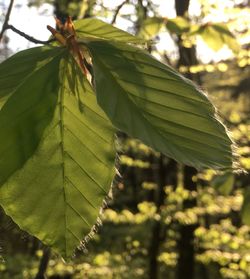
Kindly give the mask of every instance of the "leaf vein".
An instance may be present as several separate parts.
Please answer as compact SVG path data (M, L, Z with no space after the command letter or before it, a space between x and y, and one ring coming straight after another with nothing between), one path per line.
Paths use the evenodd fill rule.
M64 153L65 151L65 154L69 155L68 156L80 169L93 181L103 192L104 193L107 195L107 193L99 183L84 169L79 162L77 162L65 149Z
M94 209L98 210L93 204L92 202L91 204L91 202L80 190L71 180L69 177L65 176L65 177L72 186L79 192L82 196Z

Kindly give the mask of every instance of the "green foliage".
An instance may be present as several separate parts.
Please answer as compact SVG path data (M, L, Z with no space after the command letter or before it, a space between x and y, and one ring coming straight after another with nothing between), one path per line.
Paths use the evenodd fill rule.
M98 39L112 41L116 41L126 43L145 43L145 40L141 39L130 34L129 33L117 28L98 19L94 18L86 18L88 19L74 21L74 23L76 30L77 36L80 43L81 39L85 39L88 38L93 40L94 39Z
M32 48L18 53L14 55L0 64L0 80L1 84L0 99L0 107L2 107L6 101L11 95L17 91L19 86L25 83L28 78L30 83L32 80L32 74L35 74L37 70L49 63L50 63L54 56L58 53L58 49L52 48L42 47L44 48L38 47L36 48Z
M212 186L218 190L220 192L225 195L229 194L232 190L234 186L235 178L234 180L234 175L231 173L224 173L226 174L215 176L211 182Z
M178 17L171 19L159 17L149 17L151 18L146 18L142 23L142 25L139 31L138 36L146 39L151 39L163 31L167 29L169 32L175 34L180 35L189 31L191 26L189 22L184 18L182 17Z
M185 43L186 39L189 42L194 37L200 36L203 40L209 47L215 51L220 50L226 44L233 52L237 53L240 49L239 45L235 37L229 29L226 23L210 23L204 24L190 23L187 19L183 17L178 16L175 18L170 19L161 17L153 17L147 18L143 21L140 29L138 35L139 36L148 40L153 38L165 30L167 30L172 34L177 35L181 35Z
M118 128L141 140L150 146L179 161L199 168L232 169L231 141L226 132L224 127L216 118L215 109L208 99L195 85L178 74L171 68L157 61L143 50L126 43L136 43L142 41L127 33L95 19L87 19L76 22L76 30L79 37L79 44L85 53L88 48L92 59L94 74L94 86L90 85L67 48L57 47L43 47L25 51L9 59L0 65L0 71L3 75L0 80L2 108L0 112L0 125L1 129L0 148L1 153L0 164L1 177L0 184L0 203L6 212L20 227L38 238L58 252L66 258L70 257L75 247L80 244L81 239L92 231L104 199L108 193L115 173L114 168L115 155L113 139L115 131L110 121ZM154 207L146 203L139 205L139 211L146 210L154 215Z
M199 227L196 231L196 236L198 241L198 245L205 251L197 255L197 260L202 263L208 265L215 263L220 266L220 273L223 278L240 278L245 279L249 277L250 273L249 265L250 261L249 247L250 247L249 231L249 227L244 225L239 227L235 226L231 223L230 219L224 219L218 224L214 224L208 229L203 227Z
M201 37L209 47L215 51L217 51L221 49L224 45L227 45L233 51L237 53L239 50L239 46L234 36L229 30L226 24L218 23L217 24L213 23L209 23L205 25L200 27L195 33L201 36Z
M189 31L191 27L191 26L188 20L183 17L177 16L177 17L172 19L168 19L166 25L167 29L172 33L179 35L180 35Z
M1 147L6 155L1 158L2 173L4 174L0 191L0 201L5 210L21 228L31 233L48 245L53 247L65 257L69 257L84 235L88 234L96 222L103 200L108 193L114 176L114 131L107 118L96 103L95 96L87 80L85 80L77 65L63 52L33 74L32 79L33 85L29 79L25 88L18 87L18 91L10 97L0 112L0 118L5 126L4 132L6 137L1 137ZM8 134L8 129L12 128L12 125L6 126L11 117L18 122ZM14 148L10 148L10 143L14 142ZM43 121L49 122L44 126ZM52 82L53 88L48 81Z
M141 140L153 148L180 162L193 166L199 169L209 167L218 169L231 168L232 164L231 147L231 142L220 122L216 120L214 108L204 94L193 84L179 75L171 68L157 61L145 52L132 46L108 42L93 41L86 43L93 59L93 65L98 103L103 109L117 128L126 132L131 136Z
M34 152L38 145L45 128L51 121L56 104L56 93L58 90L58 80L56 75L54 79L49 79L54 73L58 71L58 67L62 51L60 48L57 55L54 49L42 51L39 48L32 51L28 51L28 55L34 55L34 62L29 57L26 63L27 54L22 53L15 56L19 67L15 64L15 57L11 58L8 63L2 63L1 68L3 73L3 88L2 95L4 100L8 98L0 112L0 127L3 134L0 139L0 152L1 156L0 165L0 170L1 174L0 183L3 184L15 171L21 167ZM35 54L39 55L45 59L40 67L36 66L41 58ZM13 84L9 77L12 68L13 70ZM50 55L54 55L54 59L50 59Z
M243 222L248 225L250 225L250 216L249 211L250 213L250 192L249 187L245 189L244 194L244 201L242 211L241 213Z
M166 19L158 17L151 17L153 18L148 18L144 20L138 34L138 36L146 39L150 39L154 38L157 34L159 34L162 29L164 28L164 24L166 23Z

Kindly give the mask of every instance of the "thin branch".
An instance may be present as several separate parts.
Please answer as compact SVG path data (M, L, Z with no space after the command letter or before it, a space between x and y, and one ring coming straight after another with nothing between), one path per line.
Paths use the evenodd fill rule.
M14 0L11 0L6 14L5 19L3 24L2 29L0 33L0 43L3 37L4 33L8 28L7 28L10 16L14 2Z
M46 276L46 271L49 263L50 257L51 252L49 247L45 247L43 253L43 255L40 262L38 272L36 275L35 279L44 279L48 278Z
M138 0L138 4L141 6L143 13L143 18L144 20L147 16L148 8L149 7L144 5L142 0Z
M126 0L124 1L118 6L117 7L114 14L113 18L111 22L111 24L114 24L116 21L118 15L120 11L125 4L129 2L129 0Z
M36 44L48 44L54 41L56 40L54 38L46 41L35 39L34 37L30 36L23 32L19 30L12 25L7 24L6 29L9 29L21 36L28 40L28 41L32 42Z
M53 39L52 39L45 41L36 39L31 36L30 36L19 30L12 25L8 24L11 12L13 7L14 1L15 0L11 0L7 11L0 35L0 43L2 39L5 32L5 31L9 29L23 37L28 40L36 44L48 44L55 40Z

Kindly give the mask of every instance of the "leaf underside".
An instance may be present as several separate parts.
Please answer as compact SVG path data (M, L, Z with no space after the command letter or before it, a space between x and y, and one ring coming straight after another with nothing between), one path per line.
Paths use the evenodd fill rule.
M38 145L45 128L50 122L52 118L56 103L58 87L59 82L57 76L51 79L52 74L59 69L60 54L63 50L58 48L56 53L54 49L47 49L35 48L18 54L5 61L0 67L0 73L3 74L0 79L1 89L1 100L4 105L0 112L0 129L1 133L0 142L0 185L4 183L16 170L20 168L33 153ZM55 58L47 58L51 56ZM26 59L28 63L24 62Z
M232 158L231 141L227 134L223 125L216 119L214 107L203 93L188 80L182 77L171 68L161 63L139 48L115 42L92 41L86 44L92 54L97 98L99 104L117 128L126 132L131 136L139 139L153 148L182 163L193 166L199 169L205 168L226 169L232 168Z
M64 54L54 59L44 67L40 71L52 76L58 75L58 68L60 74L52 91L48 90L45 84L42 88L43 96L39 95L41 91L31 88L32 93L26 95L26 100L20 104L21 113L12 117L14 118L22 113L30 115L33 109L35 97L42 111L53 109L50 122L39 135L40 139L39 144L32 156L27 160L25 164L3 183L0 188L0 202L5 210L21 228L36 236L46 244L51 246L66 258L72 255L73 250L90 231L96 222L103 200L108 193L115 173L114 166L115 154L113 141L114 137L114 131L107 118L97 104L95 96L89 84L83 77L78 67L69 56ZM24 119L16 124L16 130L26 135L23 139L23 143L15 146L16 151L13 155L26 152L25 148L30 145L30 139L35 131L43 124L43 115L39 114L40 118ZM5 141L2 148L6 153L11 155L11 147ZM37 72L37 76L33 75L33 82L38 86L41 75ZM6 124L11 122L11 117L8 121L2 116L5 106L0 113L0 120ZM18 140L18 135L13 133L9 138L14 141ZM15 95L11 96L6 104L13 98L19 98ZM8 163L8 156L6 155L3 161ZM30 122L30 126L26 127L26 122ZM1 156L1 166L4 164ZM21 101L23 96L19 94ZM1 177L3 173L1 168Z
M146 42L145 40L137 37L129 33L124 31L104 22L101 20L94 18L86 18L88 19L80 20L76 20L74 23L74 27L75 25L77 35L79 39L83 38L84 39L89 38L96 39L98 38L104 40L115 41L127 43L133 43L138 44L136 43L142 44Z
M56 55L61 52L59 48L40 47L37 47L21 51L4 61L0 65L0 83L1 87L0 94L0 109L7 100L17 89L22 83L28 79L32 82L33 78L33 74L40 68L45 65Z
M219 51L224 45L227 45L232 51L237 52L240 50L239 46L235 38L228 28L225 24L221 24L216 24L204 26L203 26L198 33L209 47L215 51Z
M164 18L156 17L152 17L144 20L140 29L139 32L138 36L147 39L151 39L155 37L161 30L163 27L165 22Z

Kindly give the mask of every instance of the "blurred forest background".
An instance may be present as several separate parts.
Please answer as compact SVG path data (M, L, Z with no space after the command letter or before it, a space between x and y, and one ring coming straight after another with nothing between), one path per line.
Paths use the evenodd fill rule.
M34 279L43 278L39 273L43 273L47 265L46 276L50 279L118 278L173 279L246 279L250 277L250 174L227 174L219 175L212 171L198 172L194 169L177 163L157 153L138 141L119 132L117 139L117 146L119 154L119 169L121 176L116 179L113 186L113 194L102 214L103 225L84 248L77 250L71 262L66 263L47 249L36 239L21 231L1 210L0 215L0 279ZM148 51L165 63L169 64L202 87L217 106L222 119L231 131L240 155L239 162L244 169L250 171L250 5L250 0L164 0L127 0L123 1L93 0L53 0L49 1L37 0L28 0L29 8L51 6L55 16L63 20L69 14L75 19L91 17L97 17L122 29L150 40ZM14 50L10 48L10 33L6 33L5 39L0 47L0 60L6 59ZM0 1L0 21L3 22L9 1ZM18 14L25 21L21 7ZM35 36L39 38L39 30ZM38 13L37 17L44 16Z

